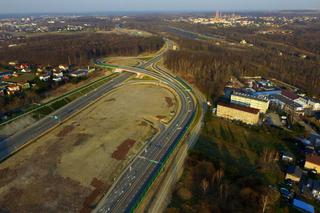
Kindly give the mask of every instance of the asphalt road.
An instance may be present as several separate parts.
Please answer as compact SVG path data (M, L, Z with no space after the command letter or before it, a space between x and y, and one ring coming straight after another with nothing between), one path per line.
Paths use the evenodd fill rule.
M192 121L195 115L196 107L196 101L190 90L185 88L185 86L174 76L158 68L156 72L149 71L142 68L138 68L120 67L130 72L143 73L161 81L163 83L175 90L181 104L181 108L173 121L164 129L151 140L147 142L147 144L144 149L132 162L126 169L101 201L95 211L100 213L107 212L131 212L142 197L144 191L156 175L156 173L164 162L167 156L171 154L171 150L179 143L180 137L187 129L188 126ZM155 63L162 57L160 56L143 66L146 67Z
M56 111L52 114L46 117L35 123L31 126L25 129L18 132L10 137L5 139L0 142L0 162L3 161L18 151L18 150L29 142L36 138L60 123L62 121L69 117L83 108L103 95L108 92L128 78L134 74L128 73L124 73L119 76L113 79L91 92L79 98ZM59 119L53 119L56 115Z

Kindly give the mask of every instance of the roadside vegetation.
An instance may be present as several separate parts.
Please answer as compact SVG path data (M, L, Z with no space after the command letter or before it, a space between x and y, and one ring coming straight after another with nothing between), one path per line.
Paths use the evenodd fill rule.
M217 118L207 114L205 124L198 141L190 153L186 163L184 172L181 179L175 187L172 200L166 212L286 212L290 209L280 200L280 193L277 192L277 184L285 177L278 162L280 150L296 153L299 152L292 143L292 139L293 135L289 132L271 127L256 127L244 125L236 122L232 122Z

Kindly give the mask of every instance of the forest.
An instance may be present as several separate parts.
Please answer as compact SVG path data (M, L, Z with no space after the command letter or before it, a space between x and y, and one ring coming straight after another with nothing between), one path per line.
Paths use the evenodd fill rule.
M160 37L142 37L125 35L121 35L101 33L73 33L75 34L49 35L27 37L26 41L17 47L7 48L0 49L0 54L1 62L5 63L9 61L24 61L30 63L47 65L48 64L52 65L67 64L86 65L94 58L116 55L126 56L137 55L143 52L149 52L158 50L163 46L164 42Z
M266 77L276 78L300 88L305 92L313 96L319 96L320 92L320 69L319 71L320 61L317 59L303 59L289 55L280 56L276 53L266 48L242 48L218 46L209 41L203 41L187 39L176 40L181 50L177 51L172 51L168 53L164 63L168 68L181 75L197 85L205 93L210 96L216 97L220 95L225 84L232 74L239 77L247 75L252 76L258 75Z

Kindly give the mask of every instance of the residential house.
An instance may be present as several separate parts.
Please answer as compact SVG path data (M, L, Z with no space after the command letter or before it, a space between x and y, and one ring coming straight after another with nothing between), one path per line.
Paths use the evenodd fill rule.
M21 87L21 89L30 89L31 87L29 82L25 81L19 81L21 82L17 82L17 85Z
M50 80L51 76L51 72L47 72L45 73L40 75L39 78L41 81L46 81Z
M304 168L312 170L314 170L318 173L320 173L320 156L319 156L315 154L311 154L306 156L306 160L304 166Z
M298 166L289 166L286 173L285 179L289 179L295 182L300 182L301 176L302 178L302 173L303 173L301 168Z
M53 77L58 78L62 78L64 75L62 71L56 71L54 72L53 73Z
M62 71L66 71L70 68L66 65L59 65L58 68Z
M30 73L32 71L28 68L24 68L20 70L20 72L25 73Z
M0 74L0 79L7 79L11 77L12 77L13 73L12 71L1 71Z
M88 70L86 69L79 69L75 71L74 71L69 74L71 78L72 77L77 78L86 77L88 74Z
M240 105L237 105L232 103L228 103L220 102L217 106L217 116L233 120L239 120L247 124L254 125L258 124L259 120L259 109L257 109Z
M6 88L6 89L8 95L13 95L19 93L21 90L20 86L16 84L9 84Z
M21 64L15 66L16 69L19 70L25 69L29 69L29 64L25 63L21 63Z

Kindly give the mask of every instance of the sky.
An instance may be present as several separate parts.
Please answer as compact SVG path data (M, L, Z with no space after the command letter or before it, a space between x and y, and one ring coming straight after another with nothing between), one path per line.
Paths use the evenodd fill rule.
M15 13L48 13L52 12L56 13L77 12L106 12L113 11L117 12L122 11L202 11L223 10L227 11L252 10L274 10L309 9L320 9L320 0L0 0L0 14Z

